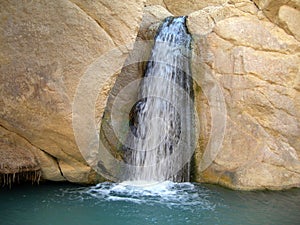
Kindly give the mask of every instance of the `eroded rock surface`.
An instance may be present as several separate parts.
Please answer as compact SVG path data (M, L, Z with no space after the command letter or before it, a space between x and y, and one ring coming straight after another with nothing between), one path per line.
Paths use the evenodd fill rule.
M195 153L195 161L196 169L193 179L200 182L217 183L231 188L247 190L256 189L279 189L300 186L300 164L299 160L300 148L299 79L300 47L298 30L299 24L297 19L299 15L298 1L252 1L248 0L208 1L201 3L177 1L165 1L149 0L146 4L144 17L139 36L147 37L156 30L157 26L148 26L153 20L153 15L160 15L164 8L174 15L188 15L187 26L193 37L193 74L195 81L196 108L200 122L200 136L198 140L198 147ZM222 145L217 147L215 143L210 143L211 135L218 135L218 126L224 126L224 121L218 121L213 114L214 109L222 106L217 101L224 101L225 127L225 131L222 135ZM218 91L222 94L223 98L217 98Z
M300 84L299 1L295 0L236 0L186 1L150 0L145 3L141 0L132 0L124 2L103 0L97 1L65 0L60 2L42 1L37 2L31 1L21 4L17 1L5 1L0 4L0 105L0 134L12 150L21 148L31 151L33 158L37 159L44 179L60 181L65 180L76 182L94 182L101 179L86 162L78 149L74 136L72 124L72 105L77 87L83 74L96 59L120 45L153 38L160 23L165 17L172 15L188 15L187 27L193 36L193 76L201 81L195 88L196 106L200 121L200 135L195 156L196 170L193 179L200 182L216 183L236 189L280 189L300 186ZM145 63L128 66L118 75L121 68L112 74L109 68L114 68L116 63L125 62L130 46L125 46L119 54L106 58L104 72L109 76L103 78L103 86L95 106L97 125L100 129L102 115L106 105L107 97L115 83L115 88L111 93L115 95L127 83L139 77ZM225 121L213 121L212 111L225 104L226 125L221 144L213 154L208 154L217 146L209 142L213 126L221 125ZM215 98L216 90L221 90L223 98ZM114 143L112 132L109 127L107 135ZM145 5L143 20L139 29L143 5ZM149 49L145 49L143 57L149 55ZM82 108L90 107L87 102ZM112 105L114 96L108 104ZM136 57L133 50L131 57ZM140 34L136 39L138 29Z
M227 113L226 120L226 129L224 133L223 143L211 165L207 168L201 167L205 160L201 151L196 153L196 159L198 168L196 180L202 182L218 183L236 189L279 189L300 186L300 135L299 86L300 44L295 33L290 31L300 24L282 15L278 18L286 18L286 25L292 28L287 32L286 27L273 23L276 19L270 21L262 13L251 1L232 1L222 6L206 8L189 14L188 26L194 37L194 53L203 63L201 68L194 68L193 76L201 76L205 84L206 74L212 75L215 79L211 89L216 85L220 85L225 99ZM284 7L284 10L291 10L289 6L282 4L279 8ZM295 15L300 13L297 8L291 9ZM202 147L203 151L211 151ZM217 107L212 104L207 107ZM273 1L269 1L272 6Z
M43 174L43 178L50 180L65 180L82 183L95 181L94 173L83 158L75 141L72 125L72 105L76 90L82 76L89 66L98 58L105 53L110 51L119 45L129 44L135 40L142 13L142 1L136 0L123 2L117 1L101 1L93 2L64 0L60 1L27 1L21 2L17 1L5 1L0 4L0 38L1 42L0 49L0 124L7 132L12 133L10 142L18 146L23 146L34 152L40 164ZM108 73L107 77L103 80L106 90L100 90L99 101L96 109L103 109L106 103L107 94L114 78ZM125 47L121 52L118 62L124 62L130 47ZM96 117L100 118L103 111L98 110ZM114 64L114 59L108 63ZM25 146L23 140L27 142Z

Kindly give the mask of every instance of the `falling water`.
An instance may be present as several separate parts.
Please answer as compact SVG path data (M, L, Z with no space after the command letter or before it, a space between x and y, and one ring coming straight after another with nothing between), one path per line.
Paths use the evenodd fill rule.
M193 99L192 80L190 74L190 65L189 67L191 37L188 33L185 23L185 17L169 17L164 20L156 36L153 49L145 71L144 78L140 87L139 100L132 109L130 115L130 122L131 134L130 143L131 149L129 154L129 161L133 166L129 176L129 180L140 181L161 181L165 180L182 181L189 181L189 163L193 146L193 103Z

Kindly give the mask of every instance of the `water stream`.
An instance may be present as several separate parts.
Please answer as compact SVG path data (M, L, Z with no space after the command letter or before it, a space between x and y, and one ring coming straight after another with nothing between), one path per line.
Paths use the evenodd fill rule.
M155 41L151 56L148 62L144 77L140 87L139 100L133 108L130 114L130 126L132 134L129 138L129 144L132 148L129 154L127 153L128 160L134 167L129 173L129 179L136 181L163 181L167 180L180 181L189 181L189 163L193 148L193 95L192 82L189 65L191 36L189 34L185 25L185 17L169 17L164 20L155 38Z

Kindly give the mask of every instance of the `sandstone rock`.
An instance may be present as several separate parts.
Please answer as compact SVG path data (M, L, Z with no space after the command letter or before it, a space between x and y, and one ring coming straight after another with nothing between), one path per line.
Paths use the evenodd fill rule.
M299 8L299 1L295 0L254 0L255 4L248 0L175 1L167 0L151 0L145 3L144 15L137 41L152 39L162 19L171 15L188 15L187 29L193 34L193 74L198 82L195 86L196 108L200 118L201 130L195 157L196 168L194 181L216 183L236 189L250 190L255 189L280 189L300 186L300 127L300 83L299 76L300 51L298 22ZM44 179L59 181L64 180L75 182L88 183L103 180L87 163L77 146L72 125L72 116L78 119L78 115L72 115L74 99L79 98L76 94L77 86L86 87L86 95L80 96L82 104L78 111L82 115L95 113L95 118L88 122L94 124L99 132L101 122L107 132L105 137L101 137L113 151L117 142L110 123L107 119L116 96L123 87L141 76L147 59L151 45L143 46L138 42L112 52L119 45L125 45L135 40L142 12L143 0L132 0L124 2L103 0L99 1L64 0L57 2L41 1L35 2L31 1L21 4L17 1L1 2L0 11L0 97L0 136L5 138L12 151L21 148L32 153L32 158L36 158L40 164ZM89 125L80 124L82 135L76 139L84 146L84 152L89 152L96 138L89 131ZM82 86L82 77L91 74L90 83L101 83L102 90L89 89L90 85ZM140 62L123 68L120 76L121 66L125 60L131 47L135 47L125 64L131 61ZM95 103L90 100L91 94L98 91L99 95ZM217 137L220 141L211 142L212 137ZM84 123L86 118L79 118L79 123ZM124 97L123 102L128 104L128 99ZM223 115L216 117L216 111ZM217 133L224 129L224 135ZM224 108L224 113L218 112ZM110 93L110 100L106 101Z
M70 1L74 3L85 13L90 17L97 22L100 27L110 36L113 42L117 45L123 45L134 41L135 35L138 31L138 25L140 21L142 13L142 9L141 5L144 1L142 0L128 1L108 0L94 1L74 0Z
M176 16L186 15L195 11L197 11L204 8L208 6L212 6L221 5L227 2L227 0L219 0L199 1L192 1L174 0L164 0L166 7L170 12Z
M297 41L292 37L286 34L283 30L279 29L274 29L274 24L269 22L261 21L254 17L246 16L241 17L234 17L223 20L218 23L215 27L214 31L222 38L226 40L232 40L233 44L239 45L248 46L256 49L270 51L287 52L291 52L293 53L299 51L299 45Z
M109 96L101 123L100 138L104 145L117 159L122 160L122 147L126 141L128 128L128 117L131 109L138 99L139 82L142 77L145 68L150 55L154 37L163 19L173 15L161 6L156 5L154 6L148 6L144 8L144 12L138 35L134 47L125 62L121 72L118 76L109 94ZM120 130L124 131L119 136L118 131ZM113 114L113 110L118 113Z
M91 167L89 166L82 165L82 164L75 161L71 163L72 162L68 161L66 161L62 160L58 161L60 168L64 176L64 177L67 181L79 183L87 183L96 182L94 181L89 180L89 176L91 172Z
M223 141L212 163L206 169L200 166L206 163L203 158L206 152L212 151L213 145L203 144L203 140L208 139L210 131L203 129L200 138L201 143L197 150L195 159L198 166L196 173L196 180L202 182L218 183L231 188L247 190L258 189L280 189L300 186L300 163L299 159L300 153L299 102L299 50L300 43L293 37L277 26L263 18L254 10L244 10L239 9L231 14L225 14L214 24L211 32L201 34L201 20L196 20L196 14L201 15L205 9L191 14L187 26L194 36L194 58L203 62L193 67L193 76L201 78L206 87L200 87L212 91L217 84L222 88L226 109L226 128ZM218 123L208 116L208 111L201 111L198 106L199 119L211 130L213 125ZM208 101L210 111L219 106L212 103L210 99L213 92L207 91L203 95ZM246 1L232 1L236 7ZM247 2L247 8L252 8Z
M168 10L163 7L159 5L155 5L153 6L149 6L144 8L144 11L142 21L140 25L138 36L144 40L153 40L157 30L159 27L163 19L167 18L165 17L173 16Z
M244 12L247 13L255 15L258 14L258 8L254 5L252 1L248 0L250 1L241 0L243 1L236 1L234 5L235 7Z
M246 13L254 14L258 13L258 9L251 0L222 0L198 1L187 1L155 0L148 0L144 6L156 6L158 5L166 9L175 16L181 16L193 13L202 10L204 10L212 15L214 14L216 18L217 17L230 16L228 10L231 10L235 12L241 11L239 13L243 12Z
M9 1L1 3L0 14L1 43L0 48L0 101L1 105L0 114L0 124L8 130L29 141L36 151L44 151L36 154L44 174L43 177L50 180L61 180L65 179L78 182L87 182L90 178L88 177L91 170L87 165L80 152L75 141L72 125L72 103L78 85L83 74L91 63L105 53L115 48L117 44L123 45L133 41L136 36L141 15L142 0L134 0L124 3L109 1L86 2L65 0L60 2L38 1L28 1L21 3L17 1ZM99 108L104 108L107 91L102 91L102 101ZM125 47L119 59L125 61L128 51ZM108 77L101 82L107 82L107 89L112 78ZM61 164L62 177L58 169ZM95 116L101 119L101 112ZM76 167L76 175L73 174ZM114 60L108 62L113 64Z
M5 142L7 147L8 145L11 150L1 147L1 151L3 151L1 155L8 159L15 155L18 157L27 157L31 159L29 165L24 165L24 163L20 163L20 165L16 165L20 168L20 172L22 172L22 168L25 166L31 171L33 166L30 166L31 162L33 162L34 167L41 169L43 179L57 181L61 181L66 179L61 175L58 165L57 161L55 159L39 149L38 149L26 140L20 136L1 127L0 128L0 133L1 141ZM23 149L23 152L17 153L19 148ZM11 160L10 164L11 163L16 164L16 160ZM13 173L13 170L10 168L8 172ZM3 165L4 161L1 160ZM24 155L24 150L26 152Z
M264 13L268 18L270 20L281 27L287 31L285 32L292 33L299 41L299 34L296 35L297 30L300 30L296 28L299 27L299 23L297 18L299 18L300 6L300 1L298 0L290 0L292 1L284 0L253 0Z
M187 21L187 24L190 28L190 32L196 35L205 35L212 32L212 30L214 26L214 22L210 15L204 11L197 11L195 12L190 14ZM193 24L195 25L190 25Z
M271 20L275 19L277 14L280 7L284 5L288 5L294 8L299 10L300 8L300 2L297 0L254 0L254 1L260 9L262 9Z
M216 23L227 18L233 17L236 16L243 16L247 14L246 9L243 9L244 5L240 4L237 6L229 4L227 4L223 6L217 5L219 6L211 6L204 8L201 10L196 11L189 14L188 17L187 23L189 28L193 30L189 31L195 35L205 35L211 32L214 27ZM242 2L244 3L248 3L247 0L246 2Z
M295 37L299 42L300 40L300 22L299 24L300 18L300 11L288 6L284 6L286 5L280 7L278 15L279 21L279 23L286 29L284 30L289 30Z
M145 6L152 6L159 5L165 8L167 8L164 2L164 0L147 0L145 4Z
M250 190L255 189L279 189L299 186L300 182L299 153L299 104L297 100L299 96L299 42L283 30L268 21L250 1L232 1L228 4L208 7L201 10L194 8L189 15L187 25L194 38L193 50L197 60L201 60L202 64L196 63L193 68L193 74L201 80L200 87L195 84L196 105L201 123L201 134L195 156L197 168L194 179L201 182L218 183L236 189ZM118 159L118 138L114 135L109 118L114 100L120 91L128 84L141 76L144 67L135 65L123 69L121 74L117 79L108 102L102 126L105 134L102 138ZM140 40L152 39L160 21L170 13L161 6L151 6L145 8L145 13L139 35ZM213 131L212 120L219 117L213 117L214 107L219 107L226 104L226 125L222 143L217 153L211 153L211 157L205 158L216 144L210 142L210 133L217 135L219 127ZM214 95L218 86L223 90L224 102L217 102L223 99L216 99ZM142 62L147 54L134 50L131 55L139 57ZM130 105L127 98L123 98L124 105ZM174 13L168 3L163 1L167 8ZM221 125L222 121L215 120L214 124ZM204 161L212 158L212 163ZM202 167L203 163L210 166Z
M1 159L0 170L0 183L2 187L6 185L11 186L15 182L21 181L25 179L34 182L39 182L41 173L38 161L35 157L29 150L19 146L13 145L2 140L0 142L0 155Z
M36 148L33 146L31 150L36 156L38 160L40 165L41 165L42 177L44 180L59 181L66 181L66 179L63 175L62 173L62 169L61 169L58 161L53 157L45 152L41 151L41 150ZM80 168L82 165L79 166L79 167Z

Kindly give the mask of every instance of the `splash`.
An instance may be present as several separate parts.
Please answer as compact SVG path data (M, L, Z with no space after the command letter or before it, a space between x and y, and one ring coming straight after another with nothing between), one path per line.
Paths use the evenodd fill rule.
M180 183L176 183L169 181L150 183L144 181L140 182L135 181L133 182L125 181L127 182L118 183L104 182L91 187L81 188L77 188L61 189L62 195L66 195L71 200L80 200L87 201L90 199L97 199L100 201L105 201L128 202L136 204L158 205L165 206L169 208L180 208L191 209L194 207L200 208L203 210L215 210L215 204L211 200L212 193L209 189L186 182Z

